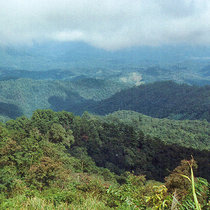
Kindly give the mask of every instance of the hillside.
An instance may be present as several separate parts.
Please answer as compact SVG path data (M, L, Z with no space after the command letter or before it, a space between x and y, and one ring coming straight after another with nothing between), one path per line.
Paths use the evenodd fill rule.
M20 70L9 68L3 67L5 68L0 68L0 81L10 80L24 78L38 80L57 80L70 79L74 77L75 75L75 74L68 70L62 70L58 69L42 71L36 71Z
M172 120L164 118L165 119L153 118L133 111L129 111L123 110L125 111L118 111L108 115L104 117L99 117L99 119L114 123L124 123L134 127L138 131L142 131L146 135L152 136L153 138L157 138L164 142L168 144L177 144L186 147L191 147L197 149L210 149L210 124L206 120L202 121L196 120Z
M148 47L150 46L135 47L128 49L123 49L119 51L108 51L97 48L81 42L67 43L50 42L46 43L35 43L31 46L4 46L0 46L0 79L20 78L43 79L62 79L66 78L69 79L75 76L85 75L87 77L118 80L133 74L134 73L140 74L145 83L158 81L169 80L190 84L201 85L201 86L210 84L209 70L209 62L208 58L210 54L210 48L206 46L205 47L191 46L176 46Z
M0 209L6 209L29 208L34 209L38 208L65 209L129 209L134 208L147 209L157 207L167 202L167 207L172 205L174 189L179 196L179 203L187 208L194 206L191 184L187 179L178 174L190 176L190 165L195 170L195 176L200 176L195 179L197 196L202 207L207 207L209 172L208 168L209 160L209 150L201 150L185 147L175 144L166 144L160 139L151 136L122 121L110 121L110 119L101 119L85 113L82 117L75 116L71 113L65 112L54 112L50 110L36 110L31 118L22 117L9 121L5 124L0 123L0 194ZM191 154L195 158L196 162L192 159Z
M0 210L210 210L210 0L157 1L153 0L83 0L79 1L67 0L0 0Z
M150 116L160 118L181 119L205 119L210 121L210 86L205 86L201 87L195 86L191 86L184 84L178 84L171 81L158 82L129 88L129 84L105 80L89 78L79 78L72 81L51 80L41 80L21 79L0 81L0 116L7 118L15 118L22 115L30 116L35 109L47 109L49 108L56 111L64 110L73 112L80 115L85 111L103 115L120 110L131 110Z
M94 106L90 106L86 108L89 111L102 115L110 113L115 111L122 110L131 110L148 115L154 117L162 118L181 119L205 119L210 121L210 86L199 87L195 86L191 86L184 84L178 84L174 82L170 81L164 81L162 82L154 82L156 83L142 85L125 90L123 90L107 99L101 101Z
M95 101L101 100L109 97L120 90L129 87L126 84L102 80L92 79L85 78L87 79L78 79L74 81L61 81L55 80L51 81L47 80L38 80L24 79L10 80L0 81L0 115L5 117L14 118L18 117L23 115L30 116L34 110L39 109L44 109L51 108L54 110L71 110L76 112L78 108L78 104L88 103L89 104Z

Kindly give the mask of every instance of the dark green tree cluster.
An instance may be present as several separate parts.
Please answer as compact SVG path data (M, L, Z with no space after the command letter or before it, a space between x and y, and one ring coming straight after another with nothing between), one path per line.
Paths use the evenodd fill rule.
M97 104L93 106L87 108L94 113L102 115L114 112L120 110L132 110L153 117L163 118L180 119L205 119L210 122L210 104L209 100L210 96L210 86L208 85L201 87L195 86L191 86L184 84L178 84L174 82L170 81L164 81L162 82L157 82L150 84L141 85L137 87L130 88L126 90L123 90L107 99L101 101Z
M175 143L182 146L192 148L203 150L210 149L210 123L205 120L199 121L201 120L173 120L165 118L164 119L154 118L133 111L127 110L121 110L123 111L118 111L108 115L104 117L97 117L101 120L107 121L111 123L117 123L122 122L129 125L133 127L137 130L143 131L144 135L149 135L153 137L158 138L168 144L173 144Z

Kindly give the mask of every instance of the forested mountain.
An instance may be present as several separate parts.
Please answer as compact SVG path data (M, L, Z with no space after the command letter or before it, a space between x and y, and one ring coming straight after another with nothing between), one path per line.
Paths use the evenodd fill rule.
M97 105L91 106L86 109L88 110L101 115L107 114L119 110L131 110L136 111L140 113L154 117L162 118L181 119L205 119L210 121L210 86L199 87L195 86L191 86L184 84L178 84L174 82L170 81L166 81L162 82L157 82L152 84L148 84L142 85L125 90L123 90L107 99L100 101Z
M185 147L191 147L197 149L210 149L210 123L205 120L201 121L197 120L172 120L164 118L165 119L154 118L141 114L137 112L124 110L122 111L118 111L108 115L104 117L100 116L99 119L107 121L111 123L115 123L117 124L122 122L133 127L138 131L143 131L144 135L149 135L155 138L161 139L164 142L168 144L178 144ZM93 115L93 119L97 117Z
M171 206L173 202L173 194L175 189L179 203L187 208L194 205L191 184L187 179L180 175L190 176L190 167L197 168L194 159L190 160L192 154L198 165L196 176L204 177L195 179L196 189L199 202L203 207L207 208L208 184L209 176L208 169L210 151L188 148L175 144L165 144L161 139L150 136L121 119L121 121L112 121L109 117L100 119L86 113L81 117L75 116L71 113L65 112L54 112L50 110L37 110L31 118L21 117L0 125L0 194L0 209L26 208L43 208L50 205L52 209L89 209L91 205L96 209L136 208L145 209L152 208L164 205ZM147 119L143 115L142 122Z
M205 209L208 205L208 191L210 146L209 142L210 130L209 116L210 96L210 86L201 87L175 83L171 81L159 82L132 87L133 83L129 81L130 79L139 84L142 77L138 74L119 75L113 80L89 78L55 70L39 74L25 72L24 78L19 78L21 72L7 78L1 70L3 80L0 83L0 120L6 123L0 123L0 209L30 208L73 209L123 209L138 208L143 209L169 207L173 206L173 193L177 191L179 205L187 209L195 206L192 188L188 180L180 175L191 176L191 166L195 173L195 187L200 205ZM51 109L58 111L65 110L80 114L81 117L65 111L54 113ZM108 116L100 116L87 113L86 110ZM196 120L186 120L182 121L179 119L202 119L202 121ZM119 78L128 79L123 83ZM148 114L153 117L146 116L140 113ZM172 119L160 119L152 117L167 118ZM57 80L57 75L61 80ZM138 113L130 110L142 112ZM150 73L156 70L152 69Z
M70 71L57 69L52 70L40 71L36 71L20 70L8 68L0 68L0 81L10 80L15 79L25 78L39 80L57 80L70 79L74 77L76 75Z
M210 85L209 68L210 47L177 46L146 47L135 47L118 51L108 51L96 48L81 42L68 43L50 42L47 43L35 43L30 46L4 46L0 46L0 80L4 79L17 78L46 79L69 79L74 76L84 75L88 77L104 79L111 79L118 80L122 78L128 77L134 73L140 74L145 83L158 81L169 80L190 84L201 85Z
M76 67L83 68L100 68L102 67L106 69L119 69L124 67L149 66L159 65L164 66L178 64L190 64L196 65L198 62L200 67L204 64L208 63L208 59L204 59L210 55L210 48L206 46L167 46L155 47L149 46L133 47L116 51L109 51L97 48L83 42L72 42L68 43L56 42L37 43L33 43L33 45L27 46L0 46L1 67L6 67L11 67L19 69L24 69L36 71L47 70L57 68L67 69ZM196 68L192 70L197 70Z
M154 1L135 1L125 0L121 1L91 0L87 1L15 0L0 1L0 210L156 210L210 210L210 193L209 189L210 173L210 40L209 33L210 1Z
M23 79L11 80L0 81L0 114L6 118L15 118L23 115L30 116L34 110L39 109L39 108L44 109L51 108L55 110L66 110L77 111L80 105L88 102L89 103L107 98L114 94L122 89L129 87L129 85L122 83L102 80L92 79L84 78L86 79L78 79L74 81L57 81L59 80L51 81Z
M104 115L119 110L133 110L153 117L177 119L205 119L210 121L210 86L197 87L184 84L178 84L171 81L158 82L129 88L129 84L105 80L86 78L72 81L60 81L56 80L50 81L23 79L0 81L0 115L6 119L11 118L15 118L22 115L30 116L35 109L46 109L50 108L56 111L64 110L73 112L77 114L81 114L85 111L89 111L97 114Z

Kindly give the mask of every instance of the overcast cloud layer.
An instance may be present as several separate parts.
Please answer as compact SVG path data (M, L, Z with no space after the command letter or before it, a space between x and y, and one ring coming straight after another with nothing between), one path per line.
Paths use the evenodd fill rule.
M165 44L193 44L210 45L210 0L0 0L0 45L9 44L30 43L40 41L56 40L61 41L83 41L98 47L110 50L114 50L132 46L150 45L153 46Z

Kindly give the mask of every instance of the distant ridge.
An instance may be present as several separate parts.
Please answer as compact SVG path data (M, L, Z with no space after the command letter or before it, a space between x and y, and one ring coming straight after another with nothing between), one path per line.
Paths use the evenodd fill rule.
M122 110L132 110L149 116L161 118L182 119L205 119L210 121L210 84L202 87L192 86L184 84L178 84L172 81L164 81L162 82L154 82L156 83L142 85L135 87L130 88L119 92L107 99L103 100L99 102L95 105L87 108L87 110L95 113L101 115L109 114L115 111Z
M11 118L15 118L22 115L30 116L35 109L51 109L55 111L69 111L81 115L86 111L101 115L105 115L120 110L132 110L152 117L163 118L167 118L179 120L188 119L193 120L197 119L210 121L210 85L200 87L183 84L178 84L171 81L165 81L142 85L130 88L127 84L118 83L113 81L89 78L85 78L72 81L63 81L61 80L49 81L25 79L21 79L0 81L0 104L9 104L12 106L1 106L5 108L0 110L0 115ZM11 110L9 109L14 105L18 109Z

